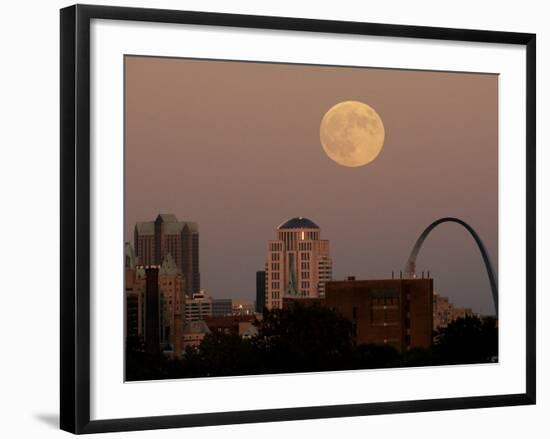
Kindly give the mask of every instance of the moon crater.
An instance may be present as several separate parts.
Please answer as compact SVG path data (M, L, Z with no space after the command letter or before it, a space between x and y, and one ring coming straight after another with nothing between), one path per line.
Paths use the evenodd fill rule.
M382 120L376 111L365 103L354 101L347 101L336 104L328 110L321 121L320 132L320 138L322 146L327 156L340 165L351 167L363 166L374 160L379 154L384 143L385 131Z

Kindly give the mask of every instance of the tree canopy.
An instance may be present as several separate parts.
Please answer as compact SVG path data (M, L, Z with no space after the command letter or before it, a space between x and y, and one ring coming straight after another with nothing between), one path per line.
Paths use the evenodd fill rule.
M396 367L430 366L452 364L480 363L494 361L498 354L498 331L495 319L471 317L461 318L435 332L433 346L429 349L417 348L401 353L390 345L355 345L352 323L335 311L319 305L306 306L296 303L288 309L265 311L262 319L254 322L259 334L247 340L237 335L218 332L207 334L199 346L187 348L181 360L170 360L161 355L148 355L140 350L141 343L128 339L126 363L127 380L143 380L173 378L307 372Z

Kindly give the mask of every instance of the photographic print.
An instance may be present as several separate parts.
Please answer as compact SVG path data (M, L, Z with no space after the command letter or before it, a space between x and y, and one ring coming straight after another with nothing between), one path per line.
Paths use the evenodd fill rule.
M498 74L158 57L126 55L124 59L124 204L125 317L125 380L129 381L390 368L429 367L498 362Z

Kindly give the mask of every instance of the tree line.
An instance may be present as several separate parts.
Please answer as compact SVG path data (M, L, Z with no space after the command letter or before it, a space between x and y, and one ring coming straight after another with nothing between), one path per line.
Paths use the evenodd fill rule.
M480 318L473 316L461 318L434 332L433 345L429 348L415 348L402 353L390 345L354 344L353 323L333 310L318 305L308 306L297 304L289 309L264 311L263 318L254 323L258 330L258 335L247 340L236 334L217 332L208 333L198 347L187 347L181 359L170 359L162 354L154 355L144 353L140 348L141 343L136 340L128 339L126 345L126 381L204 377L311 372L380 368L427 366L495 362L498 354L498 332L496 319L490 318Z

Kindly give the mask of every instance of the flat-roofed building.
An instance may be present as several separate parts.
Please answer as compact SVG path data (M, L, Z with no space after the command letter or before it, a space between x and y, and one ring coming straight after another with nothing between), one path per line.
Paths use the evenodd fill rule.
M357 344L390 344L400 351L405 351L415 347L429 348L432 343L433 317L433 279L404 279L332 281L327 283L326 288L325 306L335 310L352 322L354 327L354 337Z
M224 316L231 315L233 311L233 301L230 297L226 299L212 299L212 316Z
M213 301L211 297L207 295L203 289L199 294L193 294L192 297L187 297L185 301L185 318L186 322L196 321L203 320L208 317L211 317L213 312Z

